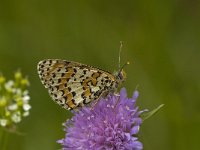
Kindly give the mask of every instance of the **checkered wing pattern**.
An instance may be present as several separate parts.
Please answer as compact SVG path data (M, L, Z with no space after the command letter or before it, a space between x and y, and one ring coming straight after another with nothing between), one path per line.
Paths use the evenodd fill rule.
M108 72L100 69L75 62L56 59L49 59L38 62L38 73L42 83L48 90L50 95L54 101L66 109L72 109L83 106L89 103L94 100L96 100L104 93L108 92L116 87L116 81L115 76Z

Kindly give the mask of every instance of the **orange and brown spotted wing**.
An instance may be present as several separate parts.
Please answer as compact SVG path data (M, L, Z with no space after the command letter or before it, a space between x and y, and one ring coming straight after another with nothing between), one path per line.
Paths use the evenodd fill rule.
M41 80L43 84L48 90L50 95L56 103L57 103L66 109L73 109L79 106L81 106L99 98L101 94L108 91L113 89L115 86L115 77L111 74L110 73L97 68L92 67L82 64L76 62L72 62L63 60L53 59L48 59L46 60L40 61L38 64L38 73Z

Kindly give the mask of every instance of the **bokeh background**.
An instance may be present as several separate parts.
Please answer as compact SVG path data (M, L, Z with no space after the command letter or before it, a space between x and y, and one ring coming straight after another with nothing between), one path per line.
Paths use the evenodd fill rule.
M130 96L138 84L140 93L138 104L141 109L147 108L152 109L163 103L166 106L153 117L144 122L141 128L139 139L144 145L144 149L149 150L198 150L200 147L199 137L200 133L200 2L196 0L170 0L166 1L162 0L131 0L105 1L107 0L95 1L89 0L81 1L57 0L59 1L47 0L0 0L0 71L8 78L12 78L14 71L21 69L22 73L28 75L31 85L29 89L30 91L32 109L29 117L24 119L19 126L20 130L26 133L25 137L12 134L9 137L8 150L52 150L62 148L56 142L56 140L63 138L64 134L62 124L66 119L70 117L70 112L62 109L51 100L46 89L42 85L38 77L36 68L38 61L48 58L57 58L76 61L98 67L112 72L118 65L119 40L124 42L121 59L123 64L127 60L132 63L126 67L127 81L122 85L126 87Z

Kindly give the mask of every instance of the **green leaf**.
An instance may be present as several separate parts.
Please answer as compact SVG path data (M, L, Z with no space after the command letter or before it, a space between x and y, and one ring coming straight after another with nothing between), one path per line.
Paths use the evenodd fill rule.
M145 112L144 112L139 116L141 117L143 121L149 118L157 113L164 105L165 104L162 104L160 105L156 108L151 111Z

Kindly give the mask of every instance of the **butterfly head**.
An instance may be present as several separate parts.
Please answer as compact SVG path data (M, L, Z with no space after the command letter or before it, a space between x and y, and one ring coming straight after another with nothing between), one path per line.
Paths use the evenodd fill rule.
M120 68L118 72L114 73L114 74L116 78L117 83L120 84L124 81L125 81L126 77L126 73L123 68L130 63L128 62L126 63Z
M126 73L123 69L119 71L116 76L116 79L118 83L122 83L126 78Z

